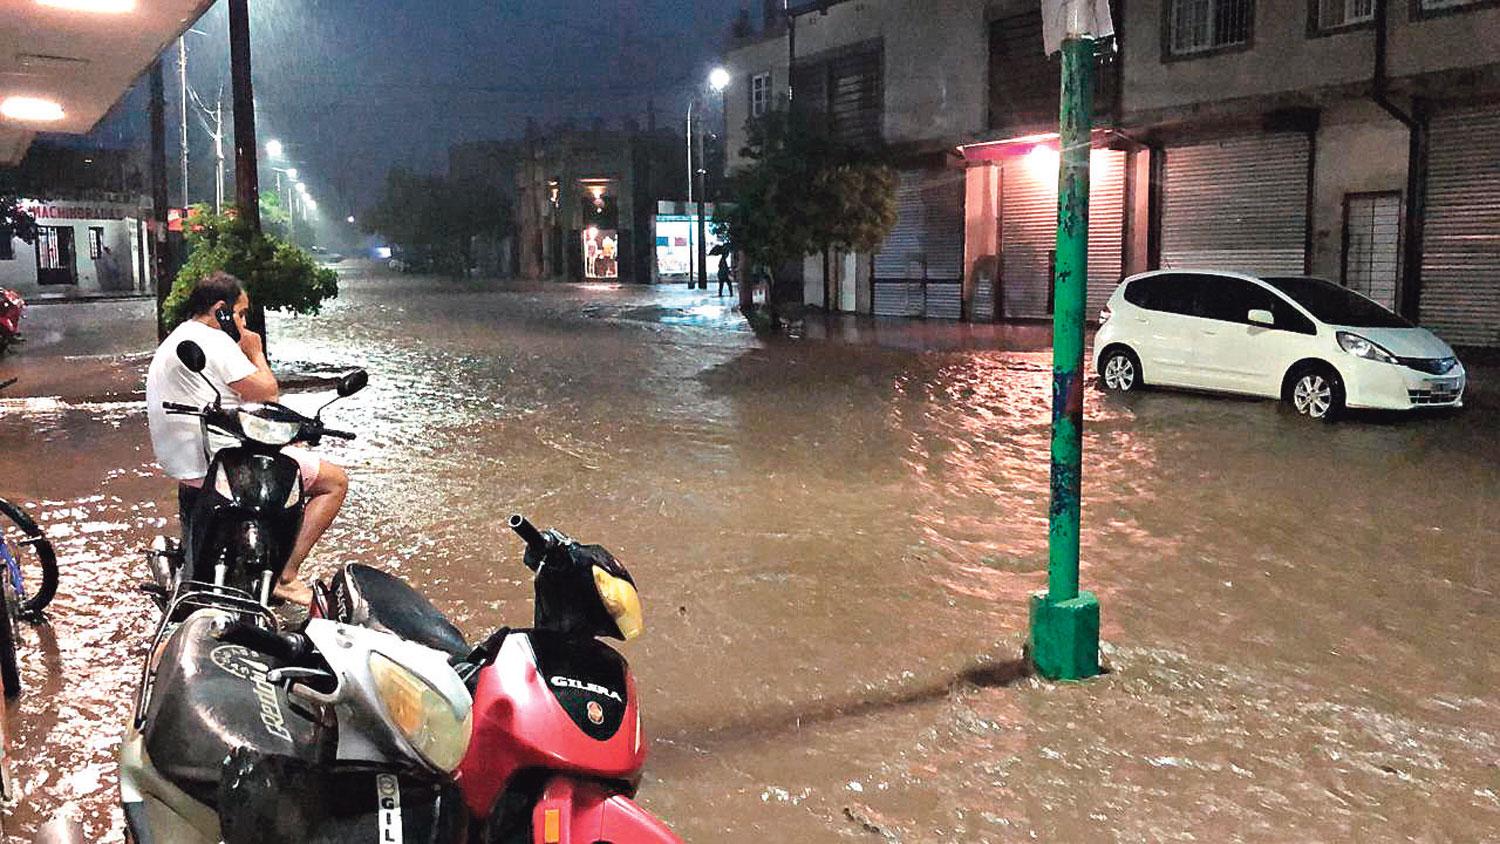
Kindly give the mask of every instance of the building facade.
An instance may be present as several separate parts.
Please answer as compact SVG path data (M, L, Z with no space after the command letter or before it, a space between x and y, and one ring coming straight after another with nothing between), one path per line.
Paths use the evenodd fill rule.
M1117 5L1116 38L1099 42L1090 215L1090 304L1098 308L1123 276L1150 268L1190 266L1321 275L1338 281L1427 324L1456 345L1500 346L1500 6L1485 0L1137 0ZM731 151L742 146L745 122L772 108L811 103L852 139L875 134L901 161L900 223L874 256L836 256L825 274L821 255L806 261L804 300L812 305L880 314L974 319L1043 318L1052 313L1051 276L1056 223L1058 58L1043 56L1039 4L1007 1L820 0L771 14L760 35L737 42L726 57L736 82L728 102Z
M586 130L564 129L532 135L516 170L516 208L519 275L531 279L649 283L653 280L656 245L655 220L658 200L685 199L685 144L670 132L627 126L620 130Z
M133 202L115 200L21 200L20 207L36 219L39 234L35 244L28 244L17 238L0 236L0 287L15 289L25 298L84 298L105 295L125 295L143 292L148 287L146 223L151 215L149 197Z

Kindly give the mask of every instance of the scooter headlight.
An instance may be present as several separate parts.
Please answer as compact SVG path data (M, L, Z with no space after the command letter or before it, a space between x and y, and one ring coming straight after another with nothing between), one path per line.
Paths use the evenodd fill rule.
M369 666L379 696L391 721L424 759L439 770L450 773L458 767L469 746L472 730L472 708L468 706L457 707L436 689L420 677L378 652L371 652Z
M256 442L270 446L283 446L292 443L301 431L301 426L299 422L269 419L255 413L241 410L238 414L238 422L245 437Z

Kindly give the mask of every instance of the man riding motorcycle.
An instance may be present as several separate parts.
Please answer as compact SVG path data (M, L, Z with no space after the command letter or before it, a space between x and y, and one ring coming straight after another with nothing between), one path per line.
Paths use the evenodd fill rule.
M198 407L212 403L217 388L226 410L244 403L276 401L280 387L266 360L261 337L244 324L251 303L238 278L220 271L197 282L187 301L188 319L176 328L158 349L149 368L146 385L148 418L154 452L161 468L179 482L179 512L186 515L208 472L199 421L190 417L168 415L163 408L163 402ZM298 462L307 501L305 515L291 554L273 593L277 598L308 606L312 596L310 587L298 577L300 567L315 544L339 512L347 492L348 479L344 469L299 447L287 446L282 452ZM178 358L177 346L188 339L202 347L208 364L201 375L190 371Z

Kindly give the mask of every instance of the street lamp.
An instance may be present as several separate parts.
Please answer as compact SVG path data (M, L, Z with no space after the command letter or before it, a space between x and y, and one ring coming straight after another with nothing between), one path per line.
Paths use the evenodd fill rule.
M273 139L266 142L266 149L268 156L274 159L278 159L282 157L284 153L284 146L280 140Z
M346 218L346 222L351 225L355 224L356 220L355 216L351 215Z
M287 176L294 181L298 179L299 175L297 168L288 168L286 171Z
M295 184L295 188L298 193L305 196L307 192L307 185L303 182L300 181Z
M687 123L689 182L688 203L693 205L696 185L698 226L697 263L699 289L707 290L706 156L704 145L704 133L700 125L697 140L697 167L694 158L694 114L701 92L695 92L689 103ZM722 96L733 80L728 70L720 66L714 68L708 75L708 87L714 92ZM693 287L694 281L690 262L689 289Z

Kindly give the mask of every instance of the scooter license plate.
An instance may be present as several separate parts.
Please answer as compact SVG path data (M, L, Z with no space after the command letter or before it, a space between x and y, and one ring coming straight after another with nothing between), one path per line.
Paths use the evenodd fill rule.
M395 774L383 773L376 776L376 787L378 807L378 825L379 841L383 844L404 844L404 839L399 778Z

